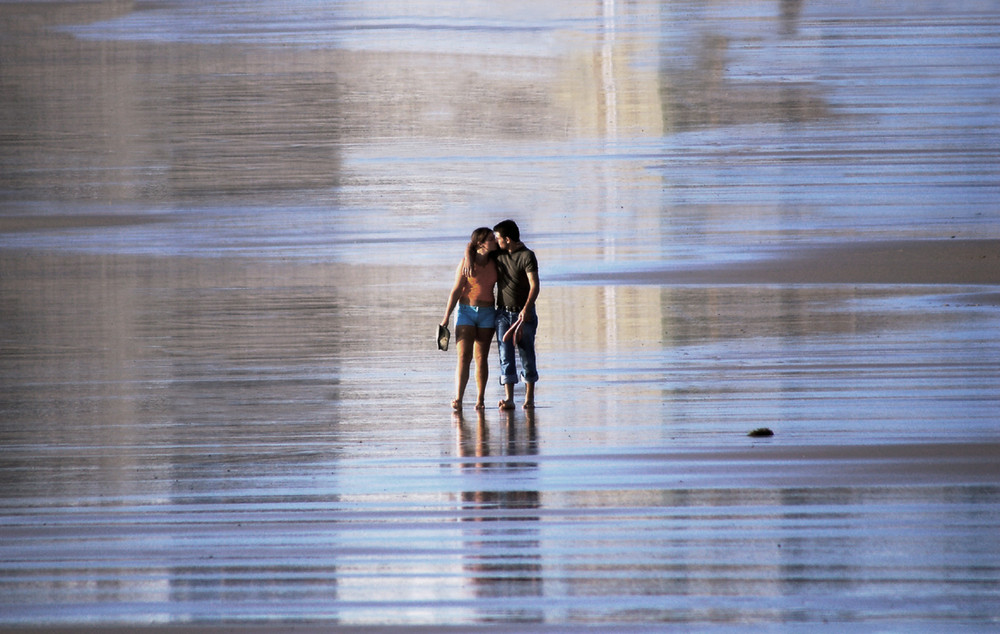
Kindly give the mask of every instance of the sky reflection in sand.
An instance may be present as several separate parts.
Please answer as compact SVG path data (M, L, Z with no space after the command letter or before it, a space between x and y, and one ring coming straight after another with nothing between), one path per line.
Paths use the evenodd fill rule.
M5 5L0 123L0 397L1 402L0 625L193 623L567 626L677 623L720 628L763 625L873 629L900 622L919 630L960 623L989 628L1000 608L991 590L1000 579L997 421L1000 393L996 195L1000 180L994 62L1000 17L992 3L881 3L876 7L798 2L465 3L457 16L430 2L16 3ZM448 406L454 357L433 351L432 336L461 247L473 227L515 215L542 263L539 410L454 417ZM746 431L766 425L776 437L750 440Z

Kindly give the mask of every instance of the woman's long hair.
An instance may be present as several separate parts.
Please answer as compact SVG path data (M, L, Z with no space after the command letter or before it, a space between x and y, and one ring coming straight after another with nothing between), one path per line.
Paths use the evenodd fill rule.
M476 254L479 247L493 235L493 230L487 227L480 227L473 231L466 249L465 259L469 264L469 269L474 275L476 264Z

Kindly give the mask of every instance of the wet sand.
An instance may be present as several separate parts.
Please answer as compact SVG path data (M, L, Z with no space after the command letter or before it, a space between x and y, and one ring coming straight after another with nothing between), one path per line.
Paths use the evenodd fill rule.
M991 62L1000 15L986 2L949 14L916 2L845 8L799 2L666 5L653 1L583 7L576 3L473 4L460 16L441 14L434 3L357 3L347 14L259 1L244 12L220 13L207 3L8 3L1 6L0 125L0 631L612 631L683 630L988 631L997 625L1000 575L1000 250L997 85ZM516 216L542 263L539 407L532 411L450 412L454 354L434 351L432 336L466 235L501 214ZM759 426L776 432L770 439L747 436Z
M715 284L671 291L674 316L712 305L709 331L667 324L674 341L652 346L650 332L592 344L549 329L541 407L534 412L451 415L446 404L452 356L429 354L419 339L374 337L364 316L392 271L328 265L239 260L8 253L2 258L4 309L5 348L4 565L6 631L108 631L140 625L151 631L409 630L481 627L511 631L569 631L580 626L633 632L677 622L724 630L757 625L877 629L887 624L986 623L991 620L997 552L992 538L1000 511L1000 442L995 435L997 380L994 286L932 286L943 296L926 306L926 288L909 299L922 309L897 314L904 287L847 294L809 283L755 323L754 314L772 301L766 285L731 287L731 309ZM596 285L549 286L562 301L587 302ZM758 425L775 429L773 439L746 437ZM926 325L952 333L922 342ZM824 307L807 319L799 311L817 302ZM435 292L424 291L429 324ZM368 280L345 288L329 279Z
M695 269L671 268L658 271L632 271L621 275L593 273L562 276L561 281L597 283L638 284L857 284L902 285L1000 285L1000 240L926 240L922 241L883 241L867 243L790 249L788 253L766 256L735 266L718 266Z

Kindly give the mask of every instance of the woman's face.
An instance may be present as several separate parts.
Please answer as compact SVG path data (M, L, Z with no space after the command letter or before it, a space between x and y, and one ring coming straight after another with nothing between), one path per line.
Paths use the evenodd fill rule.
M484 241L480 243L480 247L485 248L487 252L495 251L498 247L495 235L491 233Z

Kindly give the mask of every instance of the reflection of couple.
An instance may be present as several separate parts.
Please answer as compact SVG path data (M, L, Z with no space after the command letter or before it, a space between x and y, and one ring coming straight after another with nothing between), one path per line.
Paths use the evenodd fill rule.
M455 325L458 361L456 372L456 397L452 402L453 408L459 411L468 381L471 361L474 355L476 360L477 409L483 409L486 384L489 375L488 353L495 332L498 343L501 373L500 380L506 394L498 405L500 409L514 409L514 386L518 381L514 351L519 355L526 388L523 408L534 408L534 387L538 377L536 368L534 342L537 326L535 303L539 290L538 268L535 254L520 241L519 229L513 220L504 220L492 229L480 228L473 232L465 256L456 271L455 283L450 294L442 325L446 326L457 303L458 307ZM498 290L494 300L494 284Z

